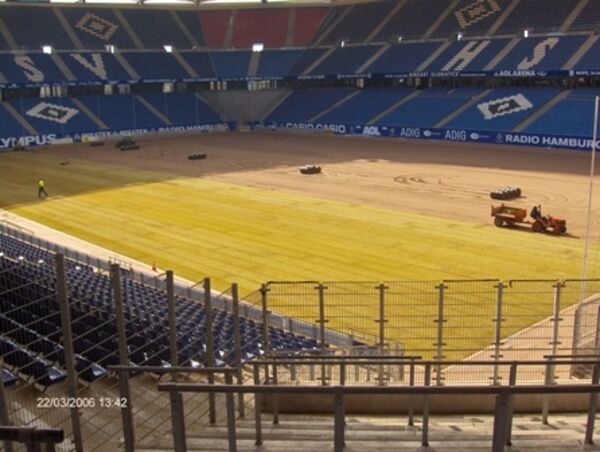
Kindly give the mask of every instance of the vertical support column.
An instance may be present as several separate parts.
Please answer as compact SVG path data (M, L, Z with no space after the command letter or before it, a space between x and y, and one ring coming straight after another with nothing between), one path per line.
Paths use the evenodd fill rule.
M262 284L260 289L261 297L262 314L263 330L263 346L264 358L267 360L270 354L270 349L268 332L269 318L268 303L267 294L269 289L267 288L266 284Z
M5 393L3 381L0 374L0 425L7 426L12 425L10 421L8 410L8 404ZM7 452L14 452L13 446L11 441L4 441L4 450Z
M111 264L110 271L112 280L118 342L120 365L127 366L129 363L126 334L124 311L122 295L120 268L118 264ZM132 407L132 401L130 395L129 380L129 376L128 372L119 372L120 397L126 400L126 405L121 408L124 436L124 447L126 452L133 452L135 443Z
M345 443L345 417L344 398L342 390L337 390L334 395L334 441L334 452L343 452Z
M178 366L177 334L176 323L176 314L174 288L174 276L173 271L169 270L166 273L167 297L169 334L169 346L171 365L173 367ZM171 375L172 381L177 382L177 374L173 373Z
M560 314L560 300L561 290L563 286L562 282L557 282L553 287L554 291L553 298L552 334L552 339L549 345L551 346L551 356L545 370L545 384L550 385L555 383L555 365L551 363L554 359L554 355L556 355L559 343L559 322L561 321ZM543 424L548 424L548 419L550 407L549 395L543 395L542 420Z
M594 444L593 439L595 424L596 413L597 411L598 393L593 391L590 395L588 410L588 414L586 426L585 439L585 444ZM597 363L593 369L591 381L591 385L597 385L599 381L600 377L600 367Z
M278 394L273 392L272 397L273 421L275 425L279 424L279 417L278 398ZM273 362L272 379L272 384L277 387L278 384L278 364Z
M443 339L443 327L446 320L444 318L444 290L448 287L441 283L436 287L438 290L438 313L437 318L435 321L437 324L437 331L436 352L436 360L440 361L444 358L443 351L444 344ZM437 364L436 367L436 385L442 385L441 365Z
M502 356L500 348L501 346L502 322L504 321L503 314L503 292L505 285L501 282L494 287L497 289L496 312L496 316L494 320L495 324L495 330L494 353L493 357L495 362L493 369L493 385L499 385L499 367L498 362Z
M204 299L205 319L206 351L206 367L214 367L215 365L213 342L213 327L212 304L211 283L209 278L205 278L203 281ZM209 406L209 421L212 425L216 423L216 408L215 393L211 392L208 394ZM208 384L214 384L214 375L211 371L208 376Z
M408 394L408 426L414 426L414 417L413 396L412 394ZM413 357L410 361L409 378L409 386L414 388L415 380L415 362Z
M429 395L424 393L423 397L422 418L422 438L421 443L423 447L427 447L429 444L428 440L429 420ZM430 386L431 380L431 365L426 363L425 367L424 380L424 386Z
M234 397L234 393L228 392L225 394L226 402L227 421L228 433L228 438L229 452L237 452L236 429L235 408ZM232 374L228 373L225 376L225 383L231 386L233 383L233 379Z
M182 394L178 392L172 391L168 394L170 395L171 411L171 416L173 436L174 448L175 452L187 452L185 427L185 423Z
M65 265L64 255L58 253L55 257L55 262L57 282L57 295L60 311L65 361L67 376L68 395L71 400L77 400L77 371L75 365L75 359L73 345L70 314L70 307L67 292ZM73 437L75 448L77 452L83 452L83 441L81 427L80 413L78 407L74 406L69 409L71 422L73 431Z
M240 325L239 300L239 292L237 283L233 283L231 288L233 309L234 325L234 348L235 364L238 370L237 375L237 381L240 386L243 385L242 358L241 332ZM245 417L244 394L240 392L238 395L238 409L240 418Z
M507 434L508 420L509 396L509 391L504 390L496 396L494 419L494 427L492 445L492 452L504 452Z
M318 292L319 316L317 323L319 323L320 345L321 352L323 356L327 345L325 339L325 325L327 321L325 317L325 305L324 292L326 288L323 284L319 284L316 288ZM322 385L326 385L327 380L326 365L322 364L321 367L321 375L320 377Z
M510 394L508 399L507 416L506 439L505 444L508 446L512 445L512 426L514 410L514 394ZM517 377L517 363L512 363L510 367L509 378L509 386L515 386Z
M263 401L261 393L256 393L255 396L255 445L262 445L262 422L261 418L262 412L262 405ZM253 364L253 371L254 385L256 386L260 385L260 372L258 364Z
M388 288L382 283L375 287L378 291L379 297L379 313L378 320L376 321L379 325L379 354L384 357L385 351L385 324L387 321L385 318L385 290ZM385 381L384 370L384 366L379 364L378 369L378 385L384 385Z

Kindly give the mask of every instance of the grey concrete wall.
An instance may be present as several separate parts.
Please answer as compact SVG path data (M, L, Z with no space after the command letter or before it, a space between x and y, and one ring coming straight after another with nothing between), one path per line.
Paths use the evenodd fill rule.
M220 91L209 91L201 92L200 95L206 100L208 104L219 112L224 120L229 121L236 121L240 122L254 120L260 120L267 113L285 96L289 93L289 89L277 89L279 90L259 91L246 91L242 90Z

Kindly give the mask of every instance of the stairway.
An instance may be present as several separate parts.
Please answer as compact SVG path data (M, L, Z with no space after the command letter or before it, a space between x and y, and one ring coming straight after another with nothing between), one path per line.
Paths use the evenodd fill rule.
M255 446L255 425L252 419L238 420L236 426L238 450L253 451L320 452L333 449L333 417L326 416L282 415L277 426L264 419L262 425L263 445ZM420 419L412 426L408 426L406 420L396 416L374 417L363 417L347 416L345 433L346 451L428 450L421 447L422 432ZM551 415L549 425L543 425L538 415L515 415L512 433L514 450L524 451L567 452L584 450L581 444L583 440L581 425L585 420L585 414ZM429 451L489 451L491 447L493 427L493 416L431 416L429 428ZM227 429L224 425L207 426L203 432L187 433L187 450L208 451L228 450ZM171 436L137 444L136 451L174 451Z

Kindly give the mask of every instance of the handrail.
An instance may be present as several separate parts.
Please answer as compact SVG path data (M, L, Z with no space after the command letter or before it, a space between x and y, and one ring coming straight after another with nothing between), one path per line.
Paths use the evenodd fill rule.
M47 443L56 444L61 443L64 439L64 431L60 429L14 426L0 426L0 441L13 441L32 444Z
M107 366L107 370L117 372L125 372L129 373L134 372L146 372L162 374L183 373L208 374L220 373L227 374L238 374L242 369L235 367L213 367L209 368L205 367L195 367L175 366L171 367L155 366L133 366L111 365Z
M339 393L350 395L399 395L408 394L431 395L468 395L529 394L556 394L591 393L600 392L600 384L529 385L498 386L484 385L429 386L350 386L334 385L326 386L272 385L218 385L187 383L169 383L158 383L158 391L171 392L233 393L272 394L325 394L329 395Z
M592 445L598 396L600 389L598 382L600 373L600 365L597 360L591 384L537 385L516 385L516 364L511 365L511 374L509 385L501 386L478 385L448 386L430 386L426 384L422 386L337 386L257 385L240 386L231 384L231 379L224 385L191 384L183 383L160 383L157 390L170 393L173 434L175 451L186 451L185 425L183 421L183 399L181 393L224 393L226 398L228 438L230 452L237 452L236 422L234 408L234 394L255 394L255 432L257 445L262 444L262 398L266 395L276 396L282 394L313 394L334 396L334 452L344 451L345 419L344 397L348 395L423 395L423 422L421 444L426 447L429 443L429 395L495 395L494 427L492 442L492 452L501 452L511 440L513 409L513 399L515 394L590 394L585 436L585 443ZM428 374L431 366L427 365Z
M520 366L535 365L571 365L575 364L600 365L600 359L591 360L586 359L582 360L542 360L520 361L492 360L472 360L467 361L451 360L447 361L441 360L415 360L411 363L409 359L409 364L425 366L429 365L434 366L467 365L467 366L498 365L509 366L515 364ZM364 357L364 360L304 360L300 362L293 360L281 360L277 359L273 360L257 360L249 362L248 364L257 366L274 365L290 365L295 364L312 365L323 364L328 365L351 364L349 365L357 364L364 365L366 361L373 359L374 363L379 365L394 364L398 364L399 359L391 359L388 357Z

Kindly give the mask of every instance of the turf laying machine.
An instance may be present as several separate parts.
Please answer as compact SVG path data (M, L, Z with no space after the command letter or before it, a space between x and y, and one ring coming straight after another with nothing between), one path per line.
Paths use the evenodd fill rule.
M533 232L537 232L550 231L557 235L565 234L567 230L566 225L566 220L551 216L543 216L541 213L541 208L534 207L530 215L531 220L527 220L527 209L502 204L498 206L492 206L491 215L494 219L495 226L499 227L506 226L525 225L530 226Z

